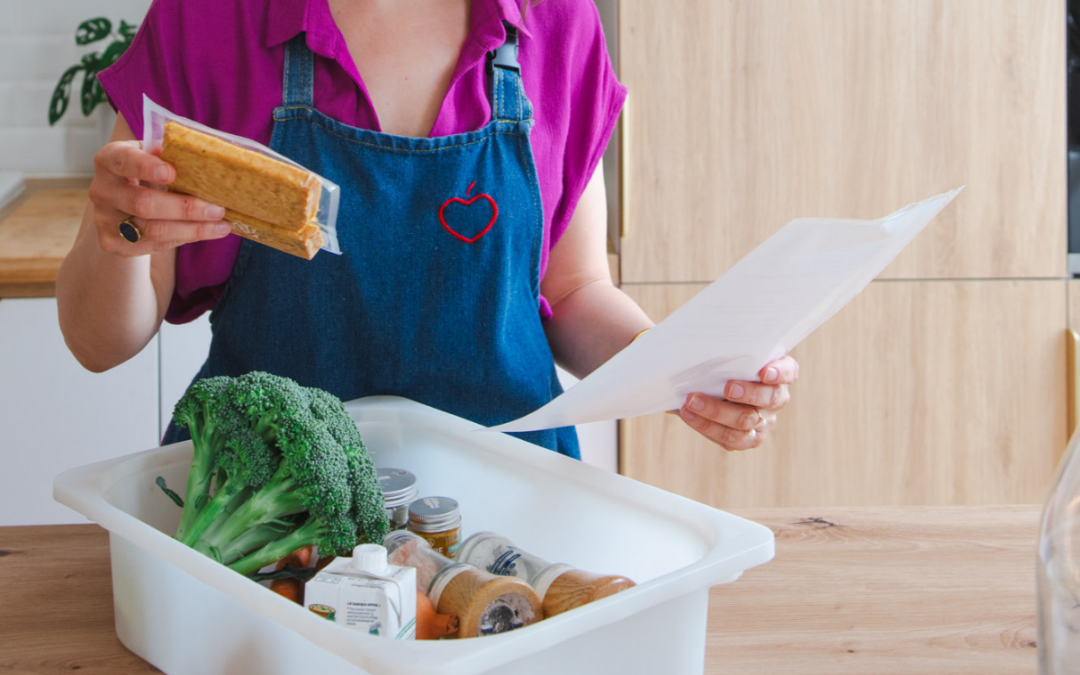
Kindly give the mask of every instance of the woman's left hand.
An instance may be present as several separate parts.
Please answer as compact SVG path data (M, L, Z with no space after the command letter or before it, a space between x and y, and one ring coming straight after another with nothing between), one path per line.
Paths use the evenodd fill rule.
M759 373L760 383L737 381L729 381L725 387L726 401L698 393L689 395L678 413L685 423L702 435L727 450L744 450L758 447L763 443L776 419L778 411L786 405L790 398L788 386L797 379L799 372L798 364L790 355L764 366Z

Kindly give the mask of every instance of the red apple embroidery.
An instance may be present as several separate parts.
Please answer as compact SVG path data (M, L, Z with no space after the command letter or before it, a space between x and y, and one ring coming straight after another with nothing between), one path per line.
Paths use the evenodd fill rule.
M498 216L498 208L494 199L487 194L481 193L466 200L456 197L452 197L442 204L439 210L439 219L444 228L455 237L466 243L474 243L490 231ZM444 212L448 205L455 202L468 206L481 199L487 200L490 204L493 212L490 220L486 227L478 234L471 238L466 237L462 235L449 226L444 217ZM468 197L475 183L475 181L468 186L466 197Z

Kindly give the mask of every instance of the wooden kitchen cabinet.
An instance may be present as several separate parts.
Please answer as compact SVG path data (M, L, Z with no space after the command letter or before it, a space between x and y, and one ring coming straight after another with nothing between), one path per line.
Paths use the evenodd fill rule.
M890 279L1064 278L1066 261L1065 3L1060 0L826 0L621 0L619 22L620 79L631 90L623 159L625 238L621 241L622 283L710 282L792 218L807 216L877 218L909 203L961 186L968 187L883 274Z
M660 414L621 422L621 473L717 507L1042 503L1066 440L1065 314L1067 281L1063 280L877 281L793 351L802 368L790 405L782 412L774 432L760 449L730 454L701 438L674 416ZM656 320L660 320L704 287L696 284L651 284L623 287Z

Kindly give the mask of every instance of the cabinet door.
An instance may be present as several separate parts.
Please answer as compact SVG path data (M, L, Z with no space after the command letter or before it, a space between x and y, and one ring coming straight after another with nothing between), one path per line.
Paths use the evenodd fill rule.
M884 277L914 279L1049 278L1065 276L1066 161L1065 116L1065 4L1057 0L741 0L622 0L620 7L620 75L630 91L627 143L623 157L627 234L621 248L623 282L711 282L764 239L795 217L878 218L915 201L964 185L967 189L886 271Z
M159 331L160 350L161 408L160 412L161 422L160 433L162 437L171 420L173 411L177 402L182 397L207 358L212 335L208 312L190 323L178 325L163 323Z
M0 475L0 526L85 522L81 516L52 500L52 479L67 469L132 453L158 446L158 347L156 338L133 359L105 373L95 374L85 370L68 351L59 328L55 298L0 300L0 457L4 463Z
M792 352L801 364L801 376L769 440L759 449L731 454L701 438L675 417L663 414L624 421L621 427L621 471L628 476L718 507L1042 503L1056 462L1066 441L1065 323L1066 281L1060 280L1003 281L876 282ZM623 288L656 319L663 318L702 288L697 285L643 285Z

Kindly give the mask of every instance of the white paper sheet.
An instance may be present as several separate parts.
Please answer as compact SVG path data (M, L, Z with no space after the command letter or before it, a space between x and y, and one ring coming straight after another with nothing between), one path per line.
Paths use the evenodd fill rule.
M783 356L863 290L963 188L910 205L880 220L798 219L789 223L681 308L570 389L531 414L489 429L493 431L528 431L644 415L680 408L689 393L699 392L721 398L727 380L758 381L757 374L764 365Z

